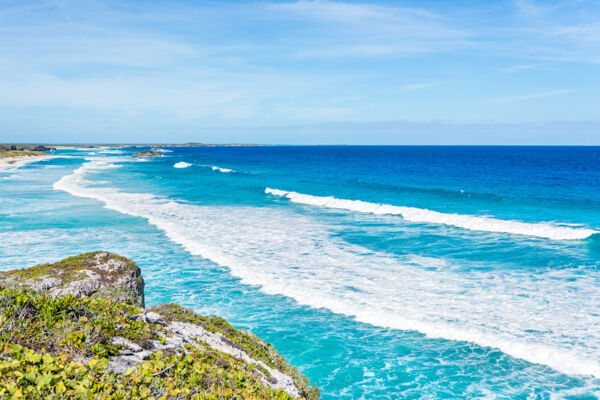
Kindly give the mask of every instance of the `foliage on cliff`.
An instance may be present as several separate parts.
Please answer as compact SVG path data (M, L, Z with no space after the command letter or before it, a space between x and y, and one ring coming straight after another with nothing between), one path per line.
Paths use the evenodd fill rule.
M286 362L284 357L278 353L272 345L265 342L250 332L235 329L223 318L214 315L204 316L198 314L177 304L170 303L151 308L150 310L158 313L165 317L167 322L176 321L189 323L198 325L211 332L217 332L222 334L230 340L232 345L244 350L248 355L257 360L262 361L269 366L280 371L293 379L295 385L303 396L310 400L319 398L319 389L314 385L309 388L309 381L307 377L301 374L299 370Z
M163 305L146 311L135 306L100 297L51 296L51 293L13 285L13 278L9 288L0 279L0 399L37 398L108 399L154 398L167 399L292 399L291 394L270 384L276 377L268 375L276 369L292 378L293 384L303 398L313 400L319 397L318 388L308 388L308 380L293 367L287 364L274 348L250 333L234 329L226 320L215 316L202 316L175 304ZM176 339L168 324L178 322L197 325L209 332L218 333L223 340L246 353L254 362L215 349L204 342L194 338L178 347L169 347L164 344ZM67 258L65 273L78 277L90 258L105 260L104 253L89 253L79 258ZM144 354L143 362L120 372L114 365L116 361L128 355L132 346L137 348L138 354ZM12 278L19 276L25 280L47 277L49 264L9 274ZM158 313L165 319L158 322L146 319L153 312Z

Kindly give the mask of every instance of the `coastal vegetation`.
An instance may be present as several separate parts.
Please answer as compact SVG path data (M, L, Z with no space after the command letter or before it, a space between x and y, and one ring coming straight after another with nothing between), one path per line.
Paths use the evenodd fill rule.
M5 151L0 151L0 158L9 158L24 157L43 156L47 156L48 154L42 152L36 151L28 151L12 150L9 150Z
M308 386L308 379L286 361L273 347L251 333L233 328L225 319L215 316L203 316L175 304L166 304L143 310L142 275L133 261L108 252L95 252L69 258L55 264L45 264L28 269L0 273L0 399L36 398L113 399L148 398L175 399L319 399L318 388Z

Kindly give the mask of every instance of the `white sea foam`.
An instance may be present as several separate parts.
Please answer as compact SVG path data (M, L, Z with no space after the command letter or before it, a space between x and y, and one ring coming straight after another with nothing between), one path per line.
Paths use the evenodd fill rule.
M186 168L192 165L192 164L185 162L181 161L183 162L178 162L173 165L174 168Z
M108 149L97 152L100 154L123 154L123 151L119 150L113 150Z
M429 337L471 342L496 348L515 357L547 366L568 374L600 376L600 276L596 274L568 269L552 269L534 274L517 270L454 272L452 268L433 268L436 259L411 256L399 257L374 252L331 235L331 227L311 218L288 211L270 208L207 206L186 204L149 194L127 193L116 189L93 186L84 177L89 172L98 172L111 166L93 160L56 182L53 187L78 196L100 200L109 209L146 219L191 253L227 267L245 283L260 286L263 292L288 296L303 304L317 308L325 307L334 312L351 316L362 322L396 329L420 331ZM448 260L437 260L442 267Z
M0 160L0 172L12 172L16 170L21 167L30 163L37 162L46 161L56 157L57 156L33 156L31 157L24 157L17 160L12 163L7 163Z
M223 168L217 166L213 166L210 168L214 171L218 171L224 173L229 173L236 172L236 171L231 169Z
M265 188L265 193L287 198L293 202L316 206L346 210L363 213L370 213L380 215L398 215L409 222L440 224L452 226L470 230L533 236L555 240L571 240L584 239L598 232L587 228L575 228L568 226L560 226L549 223L530 223L513 220L505 220L482 216L444 213L425 209L367 202L359 200L340 199L333 197L316 196L269 188Z

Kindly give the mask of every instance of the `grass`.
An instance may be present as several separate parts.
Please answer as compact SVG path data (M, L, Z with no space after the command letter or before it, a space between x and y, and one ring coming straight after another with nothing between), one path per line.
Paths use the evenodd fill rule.
M8 271L0 274L0 285L12 288L22 287L26 283L33 283L42 279L57 278L62 282L58 288L68 287L71 282L88 278L87 272L94 272L103 286L91 297L110 299L114 301L125 301L129 304L136 304L143 306L142 296L135 297L134 293L129 293L122 287L114 284L119 277L125 275L137 276L138 284L143 287L143 280L136 264L131 260L113 253L99 251L73 256L52 264L43 264L24 269ZM110 259L122 261L126 267L109 271L97 267L97 263L105 263Z
M127 264L127 268L134 272L137 268L134 262L124 257L111 253L98 251L78 255L66 258L58 262L51 264L41 264L30 268L8 271L4 273L4 277L21 280L26 280L38 278L60 277L64 285L86 276L84 270L94 270L97 262L105 262L110 259L122 261ZM97 259L97 254L103 254L104 256ZM103 271L96 271L101 274Z
M19 157L26 156L48 156L48 154L46 153L34 151L23 151L13 150L10 150L6 151L0 151L0 159L3 158Z

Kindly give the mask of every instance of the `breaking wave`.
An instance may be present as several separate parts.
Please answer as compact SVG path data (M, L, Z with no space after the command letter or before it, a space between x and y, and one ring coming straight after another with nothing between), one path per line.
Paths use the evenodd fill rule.
M265 193L286 198L293 202L302 204L353 211L363 213L370 213L380 215L398 215L409 222L439 224L452 226L470 230L532 236L556 240L570 240L585 239L598 232L592 229L553 225L549 223L530 223L513 220L505 220L481 216L445 213L424 209L367 202L359 200L340 199L333 197L316 196L269 188L265 188Z
M210 168L214 171L216 171L224 173L232 173L237 171L231 169L218 167L219 166L213 166Z
M178 162L173 165L174 168L186 168L192 165L192 164L185 162L181 161L183 162Z

